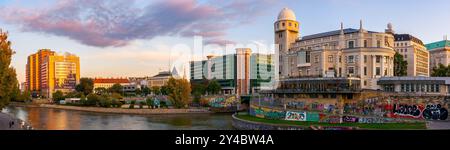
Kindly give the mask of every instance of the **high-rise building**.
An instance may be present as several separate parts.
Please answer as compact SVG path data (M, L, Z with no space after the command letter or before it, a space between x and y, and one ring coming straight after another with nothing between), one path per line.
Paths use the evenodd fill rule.
M53 93L59 90L65 93L73 91L78 83L80 78L80 68L79 57L75 55L68 53L63 54L59 54L47 49L40 50L35 54L29 55L26 70L26 85L27 89L37 94L38 93L42 96L46 97L51 98Z
M446 36L444 39L444 40L436 42L430 43L431 44L426 44L426 46L430 54L430 69L431 69L440 65L438 64L444 64L442 65L446 66L450 64L450 40L447 40Z
M27 90L34 92L39 92L42 88L41 82L42 78L42 66L45 59L47 57L56 53L48 49L41 49L36 53L29 56L28 56L26 68L26 82Z

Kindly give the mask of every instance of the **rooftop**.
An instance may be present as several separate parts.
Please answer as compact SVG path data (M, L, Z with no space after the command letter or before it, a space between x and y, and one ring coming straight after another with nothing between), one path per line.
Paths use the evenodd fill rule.
M333 31L321 33L305 36L300 39L301 41L314 39L326 37L340 35L341 30L335 30ZM344 30L344 34L348 34L355 33L359 32L359 29L347 28L346 29L342 29ZM372 33L377 33L379 32L369 31L367 32Z
M421 45L424 45L422 41L419 39L409 34L396 34L394 35L395 41L412 41Z
M94 83L129 83L129 80L125 78L95 78L94 81Z
M437 49L439 48L450 47L450 41L448 40L441 40L443 41L433 42L435 43L426 44L426 48L429 50Z

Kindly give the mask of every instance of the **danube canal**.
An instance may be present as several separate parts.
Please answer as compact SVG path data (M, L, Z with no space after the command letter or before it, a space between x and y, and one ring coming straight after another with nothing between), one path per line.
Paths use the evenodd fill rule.
M2 112L10 114L29 123L34 129L41 130L229 130L233 129L232 124L231 114L187 114L177 115L173 114L169 115L140 115L118 114L114 114L96 113L80 111L44 108L24 107L9 106L2 110Z

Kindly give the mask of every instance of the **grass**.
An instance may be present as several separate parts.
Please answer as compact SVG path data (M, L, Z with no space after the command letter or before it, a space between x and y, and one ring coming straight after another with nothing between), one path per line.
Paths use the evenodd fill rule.
M238 118L250 121L266 123L274 124L289 125L301 126L306 127L310 127L311 125L318 126L339 127L358 127L361 129L371 129L392 130L402 130L411 129L409 130L415 129L413 130L422 129L426 129L426 124L425 122L403 123L374 123L370 124L354 123L340 123L336 124L328 123L315 122L299 121L276 120L272 120L268 119L260 118L248 115L237 115L237 119Z

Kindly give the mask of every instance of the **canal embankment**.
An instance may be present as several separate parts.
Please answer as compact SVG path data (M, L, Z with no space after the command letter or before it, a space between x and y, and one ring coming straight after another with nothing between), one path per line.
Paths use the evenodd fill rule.
M45 104L35 104L15 103L11 103L12 106L24 107L28 107L58 109L68 110L81 111L91 112L102 113L128 114L144 115L175 114L186 114L213 113L207 108L198 108L178 109L163 108L155 109L139 109L135 108L135 109L117 108L113 108L91 107L69 106L65 105Z

